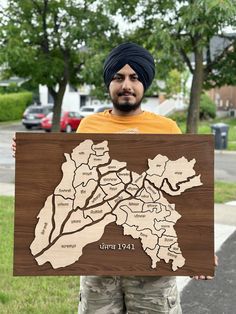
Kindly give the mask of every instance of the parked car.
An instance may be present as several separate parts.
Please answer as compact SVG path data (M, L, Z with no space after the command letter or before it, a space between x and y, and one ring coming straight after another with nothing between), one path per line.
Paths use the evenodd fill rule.
M83 117L85 117L92 114L105 111L105 110L112 109L112 106L110 105L106 105L98 106L100 105L96 105L94 106L85 106L80 109L80 115Z
M65 132L69 133L76 130L82 118L78 112L68 111L63 111L61 115L60 128L61 132ZM52 127L52 124L53 114L51 111L46 117L41 120L41 126L45 131L50 132Z
M41 122L42 118L46 117L53 109L53 106L51 105L44 105L46 106L40 105L29 105L31 106L27 107L23 114L22 123L25 127L26 129L30 129L33 127L41 127Z

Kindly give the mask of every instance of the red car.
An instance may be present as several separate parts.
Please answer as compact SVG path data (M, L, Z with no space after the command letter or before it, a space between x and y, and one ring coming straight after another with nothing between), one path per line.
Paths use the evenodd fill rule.
M78 112L66 111L62 113L61 118L60 125L60 129L62 132L66 132L69 133L76 130L82 118ZM41 125L42 129L50 133L52 126L53 113L51 111L46 117L41 120Z

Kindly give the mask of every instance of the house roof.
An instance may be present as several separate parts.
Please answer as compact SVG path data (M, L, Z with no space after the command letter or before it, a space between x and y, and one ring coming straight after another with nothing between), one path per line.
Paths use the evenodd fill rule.
M18 86L20 86L27 80L22 78L16 77L12 77L12 78L4 80L0 80L0 86L5 87L6 87L12 84L13 83L17 85Z

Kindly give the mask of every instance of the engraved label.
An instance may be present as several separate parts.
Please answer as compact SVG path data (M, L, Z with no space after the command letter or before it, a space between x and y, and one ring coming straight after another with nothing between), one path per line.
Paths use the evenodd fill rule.
M134 217L137 218L145 218L147 216L144 214L135 214Z
M93 149L96 151L97 151L101 150L104 151L104 147L95 147L94 145Z
M173 242L174 239L170 238L165 238L165 241L168 242Z
M117 178L104 178L104 180L103 178L104 182L113 182L117 181Z
M89 213L94 214L99 214L103 212L103 210L91 210L91 212Z
M99 245L99 249L104 250L111 250L109 249L115 250L116 248L116 244L107 244L103 243Z
M116 245L118 246L118 250L135 250L135 245L133 244L119 243Z
M139 189L136 187L129 186L127 189L127 191L132 191L130 192L134 191L137 191Z
M111 192L112 191L116 191L117 189L117 187L110 187Z
M69 206L69 203L58 203L58 206Z
M118 197L114 200L116 204L120 201L124 199L122 198L124 197L120 196Z
M63 189L59 188L59 192L71 192L71 189Z
M76 248L76 244L68 244L66 245L61 245L62 248Z
M148 235L141 232L140 235L141 236L148 237Z
M91 202L93 203L97 201L101 196L101 193L100 193L95 197L93 198Z
M141 176L137 178L134 182L137 183L144 178Z
M177 258L177 255L173 254L169 252L168 251L167 255L174 258Z
M156 194L158 192L156 191L152 188L149 186L147 188L151 193Z
M48 223L44 223L43 229L41 233L43 235L44 234L46 229L48 225Z
M139 203L133 202L129 202L128 205L131 206L139 206Z
M173 247L171 248L175 251L179 251L179 248L177 247Z

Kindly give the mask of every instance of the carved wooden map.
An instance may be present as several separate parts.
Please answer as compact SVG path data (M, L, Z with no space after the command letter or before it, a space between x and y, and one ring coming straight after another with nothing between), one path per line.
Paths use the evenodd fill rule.
M213 162L213 145L212 136L181 135L152 135L44 134L17 134L15 249L15 266L14 271L15 275L30 274L44 275L49 274L166 275L185 275L202 274L213 275L213 204L212 200ZM187 200L182 197L185 193L189 195ZM185 210L185 201L189 207ZM45 176L41 175L42 170Z

